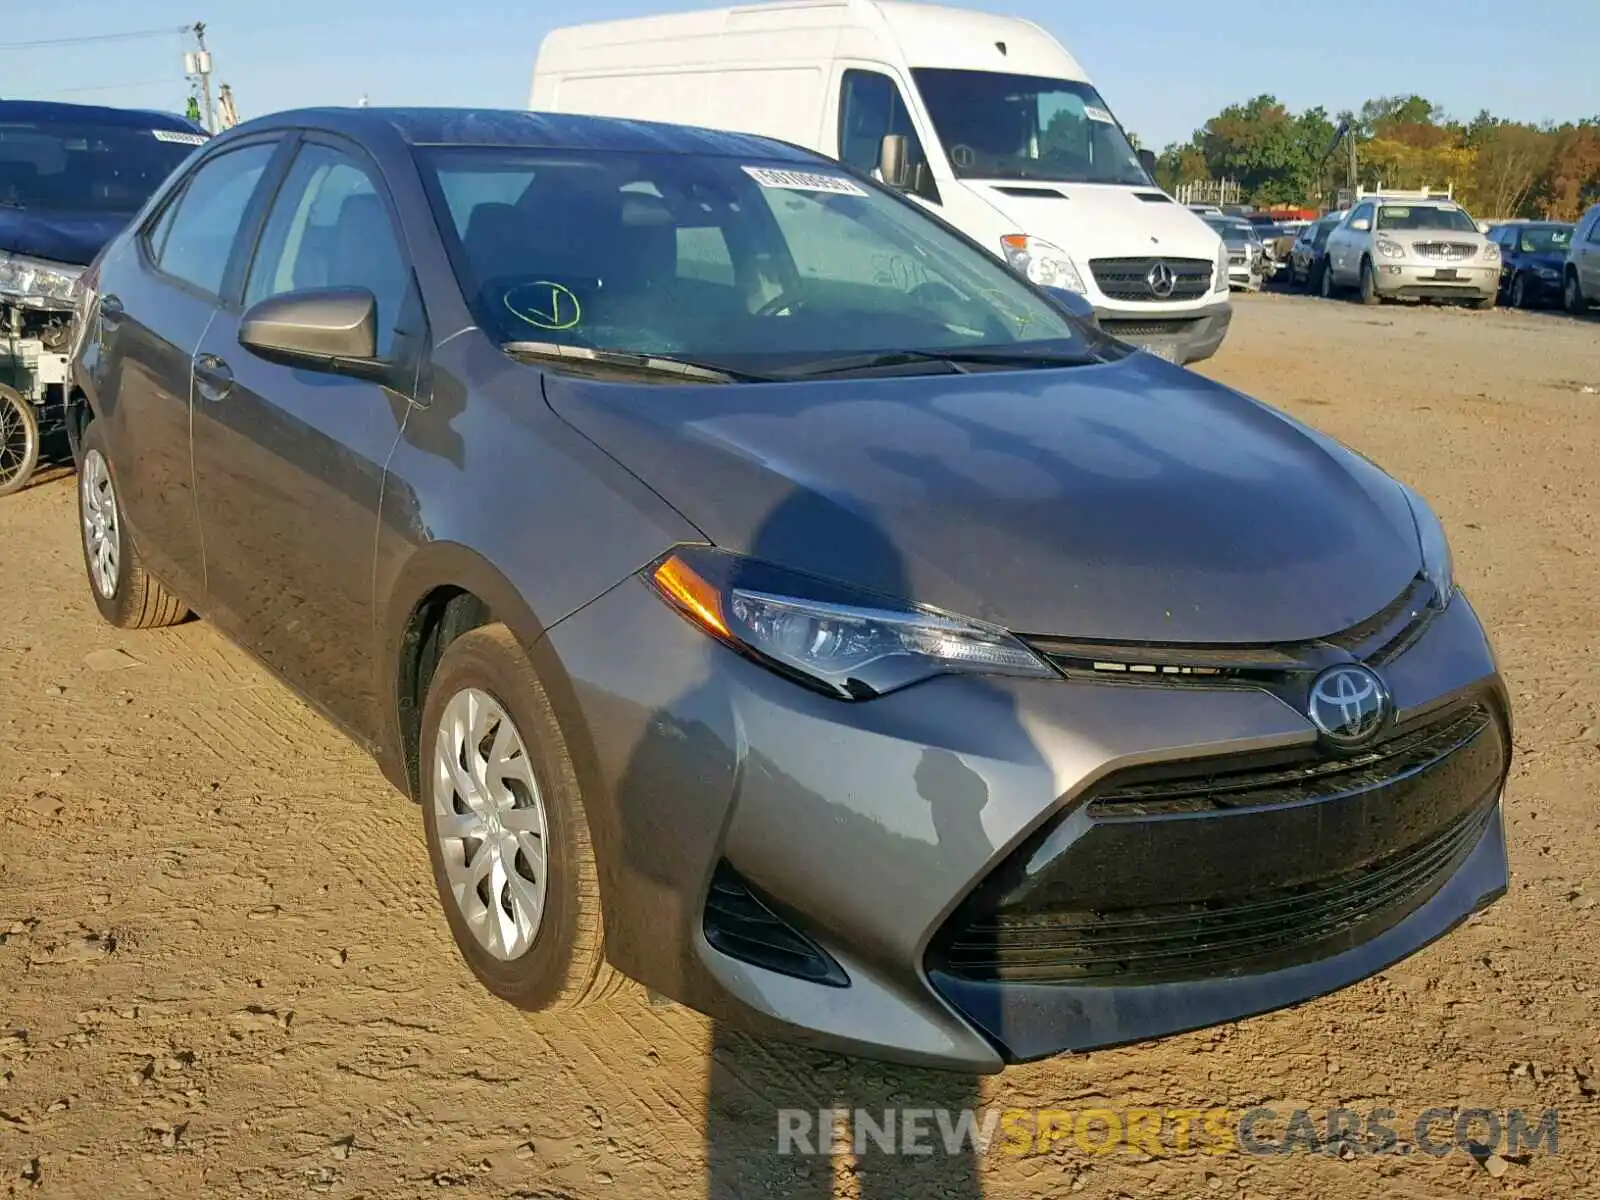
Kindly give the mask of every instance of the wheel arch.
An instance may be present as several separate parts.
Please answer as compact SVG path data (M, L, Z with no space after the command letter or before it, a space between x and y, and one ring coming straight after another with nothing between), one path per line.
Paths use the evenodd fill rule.
M380 695L385 697L384 731L378 763L388 779L415 800L420 798L418 763L421 737L421 713L434 669L450 643L467 631L497 622L506 625L529 658L552 703L580 781L594 777L597 762L566 671L543 635L547 626L503 572L478 552L459 543L433 542L416 552L391 587L381 632L380 659L384 669Z

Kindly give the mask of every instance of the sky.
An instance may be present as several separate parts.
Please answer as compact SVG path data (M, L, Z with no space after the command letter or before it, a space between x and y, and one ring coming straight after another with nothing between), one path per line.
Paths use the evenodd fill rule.
M1395 0L1345 0L1328 7L1245 0L1154 0L1093 4L1062 0L951 0L962 6L1021 16L1037 22L1066 44L1127 128L1153 149L1184 139L1227 104L1269 92L1293 110L1320 105L1335 113L1382 94L1420 93L1464 120L1483 109L1526 122L1600 116L1600 4L1593 0L1454 0L1446 5ZM140 0L57 0L72 18L26 27L8 20L0 33L0 96L181 110L187 96L179 28L205 20L216 83L230 83L241 118L307 105L359 103L526 107L535 53L545 32L559 24L707 7L696 0L288 0ZM20 42L143 31L154 35L131 40L18 47Z

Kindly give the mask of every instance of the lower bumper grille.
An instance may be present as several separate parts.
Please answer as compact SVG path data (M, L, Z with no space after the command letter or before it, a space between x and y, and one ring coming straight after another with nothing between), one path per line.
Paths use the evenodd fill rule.
M1141 768L1111 775L1092 790L1086 801L1040 831L991 874L948 920L929 948L929 970L976 982L1135 985L1259 973L1323 958L1361 944L1404 919L1443 886L1476 846L1493 816L1509 758L1504 727L1487 701L1475 701L1403 728L1365 755L1336 759L1305 751L1272 752Z
M728 956L786 975L831 986L846 987L850 981L841 966L821 947L774 912L727 862L721 862L714 874L704 913L704 934L709 945Z

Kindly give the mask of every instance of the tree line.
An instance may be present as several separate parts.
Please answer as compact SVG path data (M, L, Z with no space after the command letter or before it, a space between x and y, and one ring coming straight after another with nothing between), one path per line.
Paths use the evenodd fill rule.
M1348 184L1348 146L1334 142L1340 130L1352 130L1357 141L1358 183L1367 187L1417 188L1453 186L1456 199L1478 219L1525 217L1573 221L1600 198L1600 116L1563 124L1534 125L1502 119L1485 110L1466 123L1454 119L1422 96L1389 96L1367 101L1359 111L1331 115L1321 106L1293 114L1272 95L1229 106L1202 126L1187 143L1170 145L1157 159L1156 179L1169 191L1186 182L1214 179L1237 180L1248 203L1331 206L1338 189Z

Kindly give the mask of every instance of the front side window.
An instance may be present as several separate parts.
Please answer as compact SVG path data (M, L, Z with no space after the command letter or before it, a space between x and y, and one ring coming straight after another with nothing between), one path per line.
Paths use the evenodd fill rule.
M379 354L387 355L411 275L376 183L365 167L346 153L324 145L308 144L300 150L275 200L246 286L246 305L287 292L330 287L360 287L372 292L377 302Z
M1406 206L1402 205L1383 205L1378 209L1376 230L1389 232L1410 231L1441 231L1471 233L1477 232L1477 226L1465 212L1459 209L1433 205Z
M864 173L871 174L879 164L883 137L898 134L907 139L907 164L911 173L913 190L931 198L937 199L925 154L898 86L888 75L851 68L843 74L840 110L840 160Z
M1023 284L997 260L945 231L913 207L825 163L766 162L719 156L435 147L417 153L465 297L485 331L502 342L532 342L682 358L750 369L840 354L1073 342L1082 354L1096 337ZM449 198L477 192L476 174L504 178L513 168L525 171L529 186L516 200L486 199L462 214Z
M1131 143L1095 89L1089 83L984 71L922 68L911 72L957 177L1002 180L1030 180L1148 186L1152 183Z
M133 215L155 190L205 139L204 135L180 130L106 124L90 121L7 121L0 117L0 208L40 213L59 212Z
M1370 222L1373 216L1373 206L1370 204L1362 204L1354 210L1350 217L1350 221L1352 225L1357 221L1364 220Z
M223 152L201 164L183 188L183 192L147 234L146 245L160 270L212 296L220 295L228 262L241 224L261 177L276 150L276 143L257 143L235 150Z

